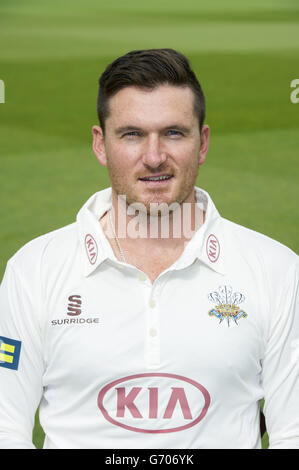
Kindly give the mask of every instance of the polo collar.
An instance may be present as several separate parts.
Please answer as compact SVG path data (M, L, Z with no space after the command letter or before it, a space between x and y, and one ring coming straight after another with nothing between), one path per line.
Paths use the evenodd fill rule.
M84 264L84 275L87 276L91 274L102 262L109 258L116 259L110 244L104 233L100 223L100 219L112 206L111 188L107 188L94 194L90 197L77 214L77 220L78 234L83 254Z
M195 187L197 203L199 207L205 211L205 221L187 244L181 256L174 264L173 269L181 269L191 264L197 259L211 269L221 274L225 274L225 249L222 225L223 225L222 219L208 193L200 188ZM83 254L84 264L84 275L88 276L102 263L107 259L117 260L99 221L103 214L111 208L112 204L112 193L111 186L92 195L83 206L77 214L77 221L78 235Z
M214 271L224 275L226 271L225 268L225 247L224 238L223 221L211 198L207 192L200 188L195 187L196 200L199 208L205 211L205 220L201 227L196 232L186 246L182 255L175 264L175 268L178 269L182 268L191 264L196 260L198 260Z

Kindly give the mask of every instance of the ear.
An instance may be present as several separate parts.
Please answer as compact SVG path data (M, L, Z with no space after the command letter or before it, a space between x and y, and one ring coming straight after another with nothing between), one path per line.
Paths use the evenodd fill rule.
M201 133L201 139L200 144L199 157L198 164L199 166L203 164L205 160L205 158L209 148L210 133L210 129L208 125L204 125L202 128Z
M101 127L95 125L92 128L93 142L93 146L92 144L93 151L100 164L104 166L107 166L106 150L105 149L104 136L103 131Z

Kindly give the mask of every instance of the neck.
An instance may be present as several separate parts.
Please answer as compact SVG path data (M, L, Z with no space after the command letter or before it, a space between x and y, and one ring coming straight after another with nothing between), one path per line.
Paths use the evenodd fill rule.
M144 210L144 206L138 204L127 206L125 200L117 196L112 190L112 205L114 225L116 235L120 242L143 244L153 247L167 247L176 246L188 242L203 223L204 214L197 206L194 193L183 204L175 203L168 206L165 204L162 206L156 205L156 211L151 209L150 214Z

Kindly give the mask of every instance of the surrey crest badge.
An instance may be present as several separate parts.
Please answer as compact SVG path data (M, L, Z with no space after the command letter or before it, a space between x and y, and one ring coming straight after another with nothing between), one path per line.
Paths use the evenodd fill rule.
M219 323L223 322L223 320L227 320L227 325L230 326L230 322L233 321L237 324L239 319L247 317L247 313L238 306L245 300L245 296L238 292L233 292L232 287L226 285L219 287L218 291L212 292L208 295L208 299L212 302L216 303L215 307L208 312L209 315L217 317L220 320Z

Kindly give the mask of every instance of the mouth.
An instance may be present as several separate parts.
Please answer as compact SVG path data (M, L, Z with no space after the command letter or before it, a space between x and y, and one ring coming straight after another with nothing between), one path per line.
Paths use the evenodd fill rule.
M159 175L154 175L138 178L138 180L147 184L147 185L154 186L166 185L174 176L171 174L163 174Z

